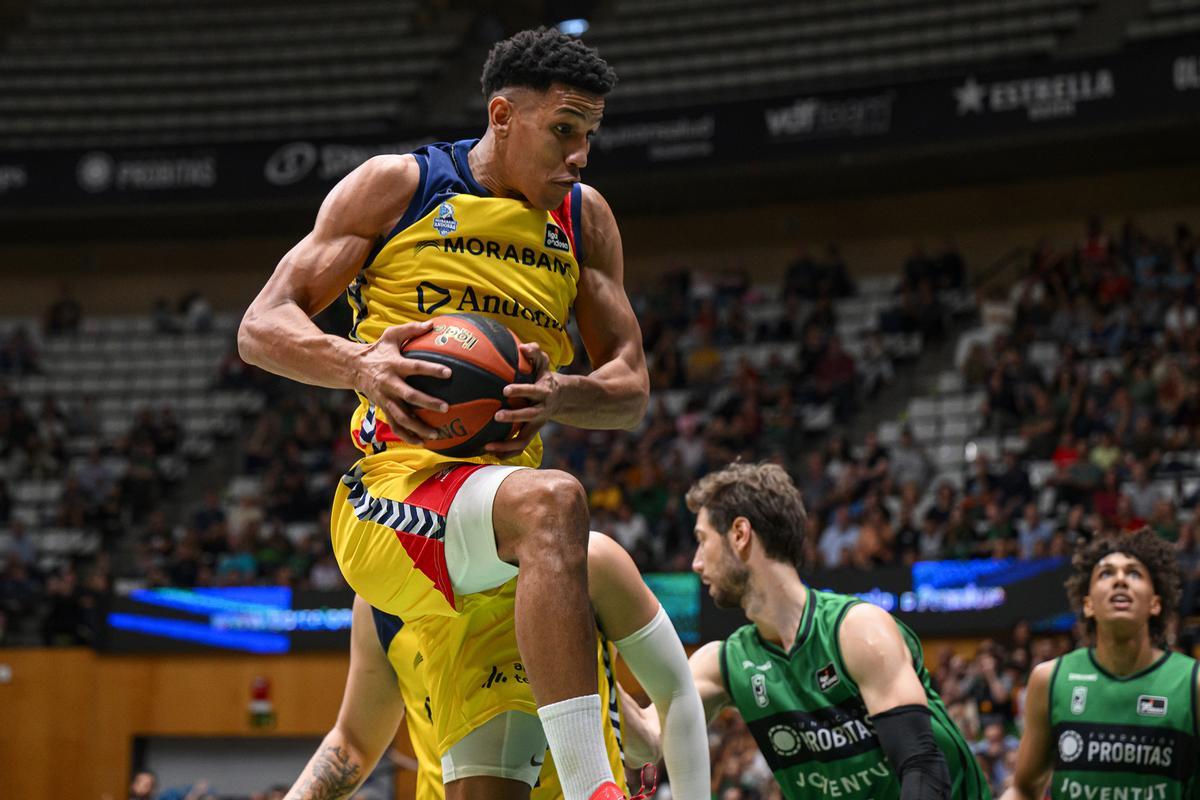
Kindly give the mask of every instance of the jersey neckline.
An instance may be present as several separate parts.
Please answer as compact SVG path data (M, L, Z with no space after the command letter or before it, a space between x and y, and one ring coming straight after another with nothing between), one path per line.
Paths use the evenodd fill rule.
M454 142L451 148L451 157L459 174L467 184L475 195L485 197L493 197L492 193L485 187L477 181L469 166L469 153L480 140L476 139L467 139Z
M1088 658L1096 669L1107 678L1119 682L1128 682L1145 676L1154 671L1165 663L1169 658L1172 651L1166 649L1161 656L1148 666L1137 672L1127 676L1118 676L1110 672L1101 665L1095 656L1095 648L1090 646L1087 650Z
M794 642L787 651L780 645L765 639L756 624L754 627L755 634L762 646L789 660L794 656L807 640L811 632L815 611L815 590L806 586L805 606L801 623Z

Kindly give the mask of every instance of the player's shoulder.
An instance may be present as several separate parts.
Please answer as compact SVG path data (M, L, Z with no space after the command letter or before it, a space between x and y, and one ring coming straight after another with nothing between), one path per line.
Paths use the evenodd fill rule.
M1031 671L1027 686L1027 691L1046 691L1050 686L1059 667L1063 661L1063 657L1055 657L1035 665Z
M1191 668L1196 667L1198 663L1196 658L1184 652L1177 650L1170 650L1168 658L1178 664Z
M580 216L585 242L594 239L598 240L611 238L617 232L617 225L615 217L610 205L601 193L594 187L583 183L579 184L581 209Z
M377 155L366 160L343 178L327 198L322 210L322 223L334 230L351 230L367 235L374 235L401 215L407 207L420 181L420 170L413 155Z
M724 662L726 644L727 640L714 640L705 643L694 651L689 660L691 664L694 677L699 677L724 686L727 682L724 678L726 670Z
M405 154L381 154L370 157L360 165L348 176L364 187L390 187L393 191L397 188L401 188L410 181L414 186L419 177L420 170L417 157L412 153Z
M579 183L581 205L581 214L585 224L604 220L615 220L611 207L601 192L589 184Z
M728 647L734 647L744 650L755 650L761 648L761 638L756 627L752 622L741 626L734 630L724 641L720 642L722 654Z
M823 592L818 594L814 592L814 601L820 601L833 614L833 635L840 637L869 635L876 631L882 631L889 635L893 632L899 635L901 631L897 620L891 613L872 603L860 600L852 596Z

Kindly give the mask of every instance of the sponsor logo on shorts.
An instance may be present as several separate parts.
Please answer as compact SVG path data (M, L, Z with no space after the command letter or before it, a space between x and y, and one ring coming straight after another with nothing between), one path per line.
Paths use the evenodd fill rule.
M492 688L498 684L508 683L508 678L504 671L500 670L496 665L491 665L490 673L479 688L488 689Z
M510 679L510 674L513 681L518 684L528 684L529 681L522 662L511 662L507 669L497 665L492 665L489 674L479 688L490 689L499 684L507 683Z

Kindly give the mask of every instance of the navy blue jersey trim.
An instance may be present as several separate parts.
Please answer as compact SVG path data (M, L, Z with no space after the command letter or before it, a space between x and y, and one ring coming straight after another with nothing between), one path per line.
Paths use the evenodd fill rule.
M377 634L382 648L386 655L394 638L404 626L404 622L397 616L385 613L371 606L372 615Z
M580 265L584 263L586 256L583 244L583 234L581 220L582 213L583 195L581 185L577 183L572 186L571 219L575 250L576 260Z
M469 151L478 143L479 139L469 139L455 142L450 149L450 153L458 173L470 189L471 193L483 197L491 197L492 193L475 179L469 165Z

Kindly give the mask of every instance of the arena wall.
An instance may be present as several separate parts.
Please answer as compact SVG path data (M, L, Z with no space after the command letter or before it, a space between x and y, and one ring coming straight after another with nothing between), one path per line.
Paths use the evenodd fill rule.
M17 649L0 651L0 665L11 668L11 681L0 684L0 797L118 799L127 796L134 737L142 735L271 737L275 736L323 736L335 722L349 662L344 654L325 654L269 658L246 656L103 656L86 649ZM251 683L257 675L269 678L277 724L267 729L252 728L248 711ZM401 733L396 745L411 754L406 734ZM411 796L412 773L400 773L410 786L398 796Z

